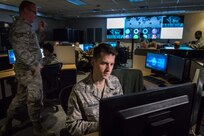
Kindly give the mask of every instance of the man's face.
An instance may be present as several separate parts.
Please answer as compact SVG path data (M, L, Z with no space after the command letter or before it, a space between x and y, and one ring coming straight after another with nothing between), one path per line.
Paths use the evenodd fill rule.
M100 52L100 58L97 59L93 58L92 61L93 68L93 72L97 77L99 79L107 79L110 75L112 71L115 61L115 56L111 54L107 54L102 52L101 54Z
M202 38L201 37L201 35L200 34L196 32L195 34L195 38L198 39Z
M35 5L30 5L30 6L24 9L24 16L26 20L30 23L33 23L36 17L37 11L37 9Z

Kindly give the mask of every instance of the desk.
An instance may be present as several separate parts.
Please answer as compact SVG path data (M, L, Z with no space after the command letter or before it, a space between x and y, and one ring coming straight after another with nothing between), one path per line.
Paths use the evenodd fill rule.
M99 132L93 132L95 133L91 133L84 136L99 136Z
M9 70L4 70L0 71L0 79L2 79L10 77L14 77L15 75L15 71L14 73L13 69L7 69Z
M1 111L0 114L0 118L2 118L6 116L6 111L10 102L12 99L16 91L16 85L17 85L15 81L15 73L13 69L7 69L9 70L4 70L0 71L0 83L1 87L0 101L0 107ZM60 84L61 88L62 88L68 85L72 85L76 83L76 68L75 64L63 64L60 75L61 85ZM12 80L12 84L7 85L7 82L5 82L9 80ZM13 87L12 86L14 86L15 83L15 87ZM8 87L9 86L11 86L12 87ZM5 95L8 94L10 95ZM2 100L1 98L2 95Z
M4 70L0 71L0 79L8 78L9 77L14 77L15 75L15 71L14 73L13 69L7 69L9 70ZM76 65L74 64L63 64L62 69L63 70L76 69Z
M62 70L75 69L76 69L76 65L74 64L64 64L63 63Z
M146 90L149 90L152 89L150 90L155 89L162 88L158 86L158 85L144 79L143 81L144 83L145 88L146 86ZM154 77L160 79L164 81L165 81L166 88L168 86L172 86L172 84L171 84L164 79L163 79L160 77Z

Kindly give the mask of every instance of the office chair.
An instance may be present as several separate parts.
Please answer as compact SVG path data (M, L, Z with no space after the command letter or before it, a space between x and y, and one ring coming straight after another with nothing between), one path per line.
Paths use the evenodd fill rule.
M68 100L70 94L72 90L73 85L71 85L64 87L60 92L59 97L60 103L65 113L67 114ZM67 129L68 128L62 128L60 131L60 136L71 136L71 133L70 135Z
M62 67L63 64L61 63L58 63L54 64L46 65L42 68L41 72L43 84L44 103L46 107L46 105L50 105L56 110L54 111L58 111L58 106L53 104L53 99L49 100L47 96L55 93L59 93L60 89L60 71Z
M134 69L116 69L112 71L112 75L115 75L119 80L122 86L123 92L125 94L133 93L135 92L139 92L144 90L143 75L141 71L142 70Z
M68 85L70 86L67 86L62 89L61 90L59 96L60 103L65 113L67 114L68 99L70 94L72 90L73 85Z

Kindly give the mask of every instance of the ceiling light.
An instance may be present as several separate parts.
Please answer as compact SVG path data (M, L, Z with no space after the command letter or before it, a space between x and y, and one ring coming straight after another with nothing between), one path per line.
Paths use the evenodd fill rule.
M145 0L129 0L129 2L143 2Z
M7 5L3 4L0 4L0 9L13 11L18 12L18 8L14 6Z
M78 6L85 5L86 5L86 3L80 0L65 0L68 2Z

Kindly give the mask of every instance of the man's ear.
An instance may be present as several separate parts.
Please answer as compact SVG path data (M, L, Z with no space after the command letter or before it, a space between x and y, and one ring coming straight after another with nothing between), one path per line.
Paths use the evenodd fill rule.
M93 65L96 60L96 59L92 57L91 60L91 64L93 67Z

